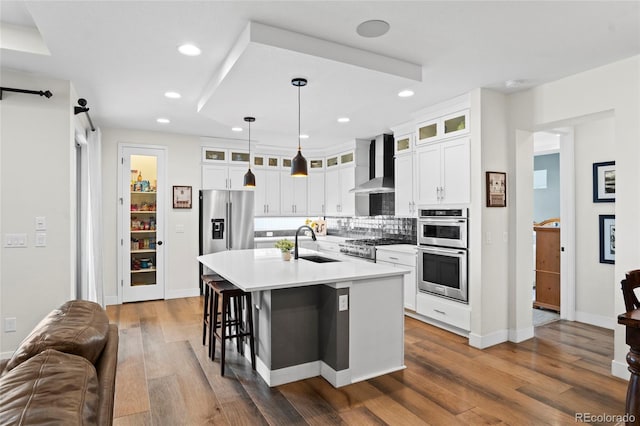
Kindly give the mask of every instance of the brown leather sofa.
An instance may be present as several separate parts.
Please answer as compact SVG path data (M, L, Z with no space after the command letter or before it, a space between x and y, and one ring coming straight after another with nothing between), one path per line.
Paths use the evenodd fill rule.
M87 301L76 300L67 302L47 315L21 343L10 359L0 361L0 425L28 425L51 424L78 425L112 425L118 345L118 330L116 325L110 324L105 311L100 305Z

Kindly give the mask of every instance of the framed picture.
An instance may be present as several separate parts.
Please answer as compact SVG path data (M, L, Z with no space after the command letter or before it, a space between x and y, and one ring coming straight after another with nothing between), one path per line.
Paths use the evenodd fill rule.
M192 186L173 186L173 209L192 209Z
M599 215L599 229L600 263L604 263L615 264L615 215Z
M615 202L615 161L609 161L607 162L593 163L593 202Z
M506 173L502 172L486 172L486 207L506 207Z

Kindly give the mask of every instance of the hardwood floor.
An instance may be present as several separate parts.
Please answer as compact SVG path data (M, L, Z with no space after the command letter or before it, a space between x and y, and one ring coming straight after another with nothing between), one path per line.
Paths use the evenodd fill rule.
M107 310L111 321L120 326L120 341L113 425L295 425L299 424L326 425L400 425L509 424L516 425L575 424L575 413L623 415L627 382L610 376L610 363L613 356L613 331L578 323L559 321L536 328L536 337L520 344L504 343L481 351L468 346L466 339L410 318L405 319L405 370L337 389L320 377L271 388L250 368L250 363L229 348L224 378L220 376L219 354L214 362L209 360L201 339L202 299L197 297L109 306Z

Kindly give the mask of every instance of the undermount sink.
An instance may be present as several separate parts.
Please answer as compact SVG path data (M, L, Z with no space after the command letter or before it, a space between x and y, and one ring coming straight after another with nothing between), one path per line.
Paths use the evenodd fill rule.
M319 263L340 262L341 261L336 259L315 255L309 255L305 256L299 256L299 259L302 259L317 263Z

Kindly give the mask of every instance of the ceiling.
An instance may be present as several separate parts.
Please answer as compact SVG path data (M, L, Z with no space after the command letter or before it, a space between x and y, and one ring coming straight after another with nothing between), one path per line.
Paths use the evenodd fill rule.
M71 81L80 97L87 99L92 119L98 126L150 130L183 134L246 140L246 133L232 132L231 126L245 127L243 116L256 116L251 138L264 145L295 147L297 143L297 89L289 83L293 77L306 77L310 83L301 89L301 132L310 136L302 141L303 149L336 145L354 138L370 138L412 118L411 113L482 86L509 93L640 54L640 1L537 1L533 2L513 1L223 1L0 1L2 27L40 33L46 49L29 49L1 44L1 67L43 74ZM392 29L379 38L363 38L354 31L361 22L371 19L386 20ZM202 55L190 58L177 52L177 47L187 41L201 47ZM401 99L396 94L403 89L413 89L415 96ZM164 98L165 91L178 91L183 98L175 100ZM506 80L523 80L521 87L505 88ZM170 124L156 123L158 117L170 118ZM337 117L350 117L350 123L337 123Z

